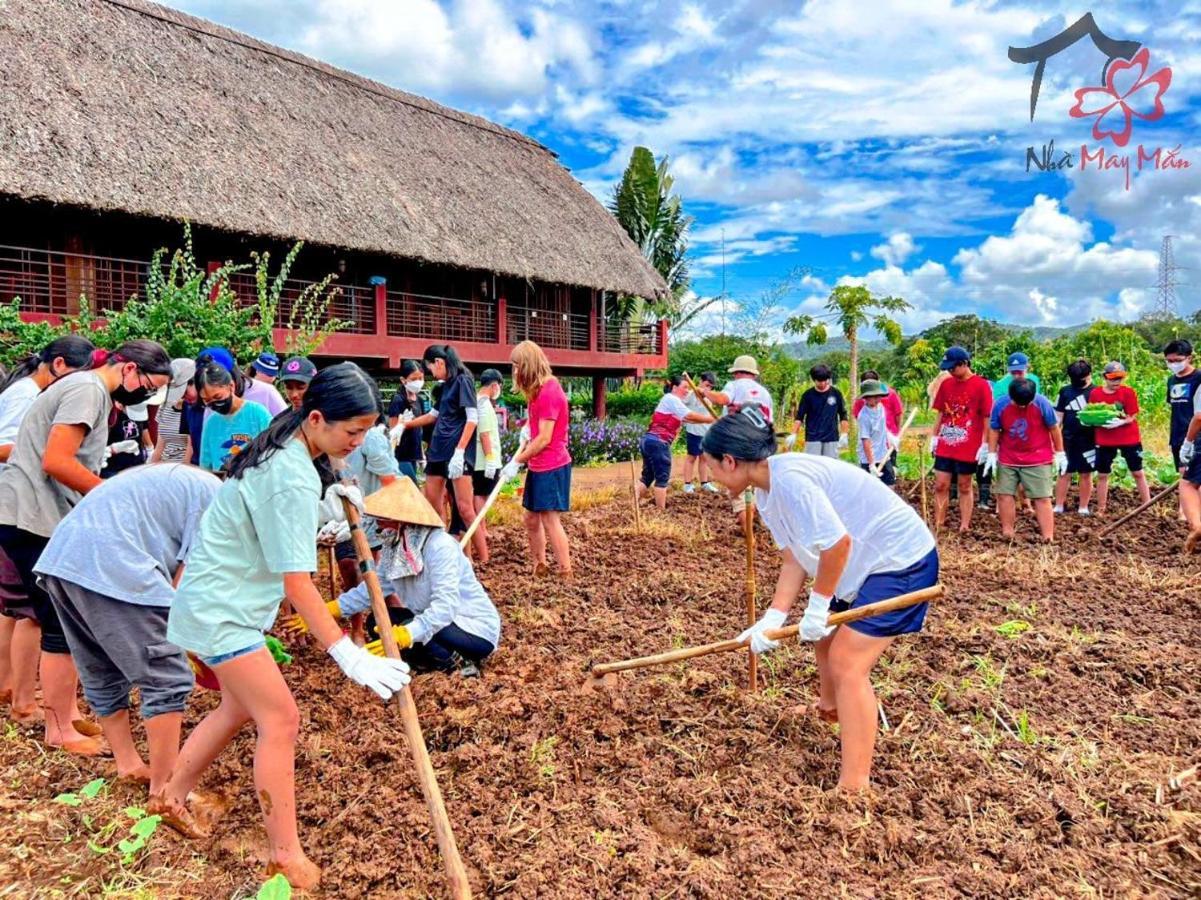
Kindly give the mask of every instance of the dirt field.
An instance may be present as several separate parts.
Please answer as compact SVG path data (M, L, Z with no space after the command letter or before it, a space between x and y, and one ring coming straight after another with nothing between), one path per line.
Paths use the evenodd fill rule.
M1180 558L1181 528L1165 508L1100 546L1072 519L1056 548L1000 541L994 516L984 515L973 536L948 538L941 547L948 597L932 611L925 634L898 642L877 671L876 682L891 729L880 736L873 796L850 800L829 791L837 777L837 732L804 710L815 697L811 650L794 645L766 660L766 690L746 692L746 654L717 655L674 667L621 674L614 690L589 693L581 688L588 664L734 636L744 619L742 546L725 507L716 497L672 495L667 515L644 509L644 533L633 533L628 496L611 491L596 505L567 518L577 562L576 581L535 580L525 572L523 534L515 517L493 530L495 557L482 576L504 617L502 646L481 680L422 676L413 691L476 896L554 897L981 896L1197 896L1201 891L1201 783L1175 793L1162 788L1174 774L1201 760L1201 557ZM0 896L246 897L258 889L264 838L251 784L252 732L246 731L204 784L233 801L211 840L193 845L161 831L129 866L104 850L129 824L121 809L143 798L119 784L77 808L51 802L58 792L78 790L104 768L51 754L11 727L0 745ZM287 671L304 717L297 761L301 839L326 872L326 896L352 898L444 896L441 866L394 712L368 699L319 654L303 647ZM761 531L758 573L762 605L770 594L779 560ZM214 701L202 694L191 718Z

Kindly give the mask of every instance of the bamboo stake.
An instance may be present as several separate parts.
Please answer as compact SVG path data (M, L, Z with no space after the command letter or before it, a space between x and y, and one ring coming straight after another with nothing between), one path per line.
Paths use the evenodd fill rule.
M919 471L922 517L927 527L929 527L930 521L927 494L927 475L925 467L925 441L919 438Z
M467 547L472 537L504 487L504 483L498 478L497 483L489 494L483 507L477 512L473 521L463 536L460 541L460 548ZM520 453L525 446L523 441L516 452Z
M700 401L706 410L715 420L719 417L714 407L713 407L707 397L702 394L687 372L683 372L682 377Z
M1179 488L1179 480L1178 480L1129 513L1110 525L1104 528L1098 533L1097 537L1102 538L1174 492Z
M631 457L630 462L630 466L632 482L632 491L634 522L636 532L641 533L642 527L637 475L634 461Z
M407 685L396 693L404 731L431 818L437 843L442 856L452 896L456 898L471 898L471 888L458 849L424 739L410 691ZM361 575L368 588L373 612L386 655L391 658L400 658L400 653L392 630L385 601L366 536L362 529L359 511L352 502L343 497L343 504L358 558Z
M911 410L909 415L898 433L896 440L896 445L898 456L899 457L902 442L906 433L918 411L916 407ZM891 456L891 450L883 459L877 461L875 466L877 473L882 472L884 467Z
M744 532L746 552L746 572L745 581L747 616L748 626L753 626L757 620L756 583L755 572L755 547L754 524L755 504L753 492L748 488L744 494ZM757 654L749 653L748 678L749 689L753 692L757 691L758 685Z
M593 666L590 672L595 678L615 672L676 662L707 655L740 649L748 645L745 641L732 639L648 656ZM940 598L945 593L942 584L830 615L828 622L830 626L846 624L886 612L904 608ZM768 638L776 640L794 637L799 633L799 624L768 630L764 633Z
M327 548L327 556L329 571L330 599L337 599L340 593L340 582L336 557L336 545L330 544Z

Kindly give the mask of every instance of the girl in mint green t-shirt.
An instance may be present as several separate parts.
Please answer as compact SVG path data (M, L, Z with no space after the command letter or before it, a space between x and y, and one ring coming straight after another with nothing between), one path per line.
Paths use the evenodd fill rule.
M183 747L170 784L151 804L167 823L188 834L196 831L185 801L202 774L246 723L254 721L257 731L254 779L269 839L269 875L281 871L295 888L313 888L320 880L320 869L307 858L299 842L295 810L294 749L299 718L295 701L266 645L263 632L274 624L282 599L287 599L347 676L386 699L409 682L407 666L398 660L379 659L353 644L330 615L310 575L316 568L316 534L322 520L339 519L343 496L362 506L358 490L334 484L328 459L345 457L363 443L367 431L375 424L380 406L378 387L357 365L347 362L324 369L313 379L299 409L285 411L229 461L225 481L203 518L172 607L166 637L212 669L220 682L221 704L198 724ZM205 428L206 439L216 417Z

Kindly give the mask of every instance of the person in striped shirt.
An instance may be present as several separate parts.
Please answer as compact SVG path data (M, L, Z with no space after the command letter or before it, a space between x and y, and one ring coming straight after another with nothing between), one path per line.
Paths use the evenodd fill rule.
M177 358L172 361L172 376L166 391L166 395L157 412L157 440L149 462L186 462L190 461L189 448L189 435L181 430L184 405L195 401L195 390L191 383L195 370L195 361L185 358Z

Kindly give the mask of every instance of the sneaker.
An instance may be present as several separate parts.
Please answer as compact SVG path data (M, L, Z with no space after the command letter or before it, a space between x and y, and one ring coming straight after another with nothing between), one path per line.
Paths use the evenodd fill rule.
M1088 508L1082 508L1078 510L1078 515L1084 517L1088 517L1092 515Z
M1053 507L1053 514L1060 515L1064 513L1064 507L1061 505L1057 505Z
M703 489L712 493L719 493L719 488L711 482L705 482L701 485Z
M686 494L691 494L695 492L695 485L690 482L685 484L682 491Z
M460 668L460 676L465 679L470 678L477 678L482 676L482 665L478 663L469 660L465 660Z

